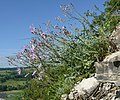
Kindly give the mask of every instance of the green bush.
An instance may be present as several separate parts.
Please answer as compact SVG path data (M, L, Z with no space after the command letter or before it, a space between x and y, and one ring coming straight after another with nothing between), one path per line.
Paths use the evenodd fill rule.
M11 63L15 65L19 63L19 65L22 64L20 65L30 66L35 68L34 72L32 73L35 78L29 81L28 81L26 90L25 91L24 97L29 100L30 99L34 100L38 99L43 100L59 100L61 95L65 93L69 93L70 90L76 82L81 80L81 79L89 77L90 74L95 72L94 63L94 62L98 61L100 62L109 54L114 51L109 51L109 47L112 46L109 37L111 33L115 27L118 23L119 18L115 16L114 17L110 15L109 11L105 11L98 15L94 11L94 13L89 12L89 11L85 13L85 16L81 16L76 10L72 4L68 5L65 5L61 6L63 13L68 17L68 21L65 22L69 22L65 27L63 21L63 27L60 25L55 25L55 28L50 22L47 26L47 30L46 34L41 28L42 27L35 28L32 24L31 28L31 32L35 35L32 39L29 45L25 46L22 51L18 53L15 58L12 58L8 57ZM74 23L70 23L75 21L79 25L80 23L81 27L80 29L78 26L74 26ZM73 26L73 30L70 30L69 26ZM89 17L92 17L92 21L89 21ZM109 8L109 5L105 6ZM39 80L35 79L37 78L41 79ZM99 10L97 7L96 8Z

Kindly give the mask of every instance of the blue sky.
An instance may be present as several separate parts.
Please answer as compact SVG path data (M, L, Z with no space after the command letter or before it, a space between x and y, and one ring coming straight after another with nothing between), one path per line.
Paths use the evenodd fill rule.
M63 15L60 9L60 5L63 4L68 4L71 2L72 2L79 12L82 13L88 10L94 10L94 5L97 5L101 10L105 9L103 8L103 4L105 0L0 0L0 57L2 58L6 56L13 55L13 54L18 52L23 46L29 42L29 39L25 39L34 36L30 33L29 28L30 25L33 24L36 26L41 25L49 20L51 20L51 22L53 22L55 21L55 17Z

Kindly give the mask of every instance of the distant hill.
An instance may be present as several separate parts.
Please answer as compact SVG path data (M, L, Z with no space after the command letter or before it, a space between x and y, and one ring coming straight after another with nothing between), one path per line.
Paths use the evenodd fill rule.
M0 68L0 70L17 70L17 68Z
M18 67L8 67L10 68L7 67L5 68L0 68L0 70L17 70ZM23 69L29 69L31 67L20 67Z

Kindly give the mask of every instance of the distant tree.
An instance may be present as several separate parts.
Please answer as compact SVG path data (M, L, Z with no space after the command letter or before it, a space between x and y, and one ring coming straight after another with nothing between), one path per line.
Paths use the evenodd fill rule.
M0 85L0 91L7 91L7 85Z

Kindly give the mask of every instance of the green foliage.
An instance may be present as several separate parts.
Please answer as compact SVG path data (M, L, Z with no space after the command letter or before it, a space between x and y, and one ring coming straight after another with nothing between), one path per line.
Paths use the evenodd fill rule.
M81 16L76 10L72 4L68 5L63 5L62 7L63 13L69 18L66 22L70 22L65 26L61 27L60 25L56 25L55 28L50 22L47 26L46 25L47 29L44 33L41 27L37 28L32 27L32 31L31 32L35 35L32 39L29 45L26 46L22 52L18 53L18 55L14 58L10 58L10 60L12 64L16 64L16 62L23 65L30 66L35 68L35 73L37 73L36 77L42 80L33 79L27 83L27 87L25 90L24 97L28 100L32 99L33 100L59 100L61 95L65 93L69 93L70 90L77 81L79 81L84 78L89 77L90 74L95 72L94 63L94 62L98 61L101 62L105 57L106 56L112 52L108 50L111 45L111 40L110 42L109 36L110 36L112 31L113 31L120 20L118 16L111 16L112 12L119 10L118 4L119 4L118 0L112 1L114 0L110 0L110 2L106 2L106 7L105 11L98 15L97 14L96 12L92 13L88 11L88 12L85 13L85 16ZM81 27L80 29L78 26L74 26L74 20L76 21L79 26L80 23ZM89 17L92 17L92 21L89 21ZM111 2L112 2L116 3L115 7ZM66 23L65 22L61 23L64 25ZM72 26L72 29L68 28ZM97 7L95 9L99 10ZM69 23L71 22L71 19L73 23Z
M50 67L46 69L47 73L45 78L42 80L38 80L34 79L29 82L28 82L27 86L29 87L27 89L26 87L25 94L25 98L29 99L28 100L30 99L35 100L39 98L41 100L58 100L63 93L69 93L69 92L72 87L74 83L75 77L74 78L71 74L72 70L67 67L63 66L60 67L54 67L52 68Z
M100 15L96 15L95 13L93 23L94 26L99 26L103 27L105 33L106 31L109 32L107 31L111 32L115 29L116 25L120 22L120 13L119 15L120 10L120 6L118 5L120 5L120 1L118 0L107 0L104 5L105 6L105 10L103 13L102 11ZM95 8L98 10L99 10L97 7Z
M23 73L20 75L18 75L17 71L16 73L16 69L12 69L6 70L7 69L4 69L0 70L0 90L1 92L6 91L16 90L20 90L25 88L26 80L28 80L24 77L26 73L24 69Z
M6 96L5 100L24 100L23 95L23 91L19 90L16 90L12 91L8 91L6 92L7 98Z
M37 100L35 99L42 100L59 100L62 94L66 93L67 95L72 88L75 83L82 80L84 78L86 78L90 75L86 74L80 76L76 76L75 69L73 68L68 67L64 66L58 66L56 67L52 67L46 68L46 73L47 71L46 76L43 80L40 80L34 79L30 81L29 80L26 86L27 86L27 87L24 92L25 92L24 94L24 98L26 98L28 100L32 99L33 100Z
M106 9L105 10L105 11L110 13L119 11L120 10L120 6L118 5L120 5L120 1L118 0L109 0L105 2Z
M26 80L27 80L24 76L29 72L32 70L28 68L21 72L23 72L23 73L19 75L18 74L16 71L16 68L4 68L6 69L1 69L0 72L0 98L5 98L5 100L22 100L23 94L23 89L25 89L26 84ZM30 76L26 78L28 78L30 81L31 77L32 76Z

